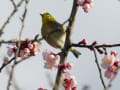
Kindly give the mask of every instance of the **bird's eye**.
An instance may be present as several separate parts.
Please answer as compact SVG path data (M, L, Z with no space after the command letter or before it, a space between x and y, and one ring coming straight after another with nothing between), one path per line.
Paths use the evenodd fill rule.
M51 16L47 15L48 18L51 18L49 17Z

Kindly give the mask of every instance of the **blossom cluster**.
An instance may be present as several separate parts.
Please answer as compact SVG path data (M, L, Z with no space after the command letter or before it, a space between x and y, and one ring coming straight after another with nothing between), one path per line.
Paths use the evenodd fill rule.
M103 59L102 60L101 67L105 69L106 70L104 74L105 77L109 79L111 79L115 76L116 76L118 68L118 66L120 62L119 58L118 60L116 56L118 55L117 54L117 53L112 51L110 55L105 55Z
M39 51L40 53L41 47L41 43L34 41L36 42L29 41L28 39L26 40L21 42L20 45L18 56L19 57L24 58L32 55L36 55ZM10 56L11 58L14 54L15 56L15 54L17 50L17 48L18 44L17 46L18 42L14 43L16 42L9 44L10 45L6 48L8 48L7 54L8 55L4 57L4 63L8 63L7 62Z
M89 11L93 6L93 1L91 0L77 0L77 5L82 7L84 11L84 12L88 13Z
M36 42L24 41L25 42L21 42L19 54L19 57L26 57L30 55L35 55L39 53L41 49L41 43Z
M43 58L45 62L44 67L48 69L52 69L53 68L58 69L56 68L61 68L63 73L65 74L63 74L64 76L64 83L63 84L65 88L65 90L77 90L76 84L76 80L75 80L74 76L70 75L69 72L72 68L72 65L70 63L60 64L59 65L60 57L58 54L55 54L51 51L47 50L43 52Z
M45 59L44 67L48 69L53 69L53 68L57 69L58 67L58 65L60 60L60 56L56 54L55 54L51 51L47 50L42 53L43 57L44 61Z
M69 63L64 63L66 64L61 65L63 64L59 64L58 67L60 68L61 67L62 68L62 72L65 73L69 72L72 68L72 65Z
M64 83L63 84L65 88L65 90L77 90L77 86L76 85L77 83L74 76L73 76L68 73L67 73L65 74L64 75Z

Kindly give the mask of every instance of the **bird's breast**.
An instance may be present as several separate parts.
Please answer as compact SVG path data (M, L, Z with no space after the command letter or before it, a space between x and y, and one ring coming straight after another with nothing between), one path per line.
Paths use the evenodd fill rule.
M47 37L45 37L45 39L47 42L49 44L55 48L60 48L61 50L64 46L66 36L66 32L63 32L63 30L57 30L57 28L55 32L52 32L52 31L56 29L51 28L53 29L49 28L44 29L46 28L42 28L42 35L45 36L47 35ZM51 31L52 33L50 33Z

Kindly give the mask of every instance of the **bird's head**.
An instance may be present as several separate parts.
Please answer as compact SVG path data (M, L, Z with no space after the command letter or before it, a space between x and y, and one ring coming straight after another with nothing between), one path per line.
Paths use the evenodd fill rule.
M50 22L56 22L55 18L49 13L48 13L39 14L42 16L42 23L45 24L49 23Z

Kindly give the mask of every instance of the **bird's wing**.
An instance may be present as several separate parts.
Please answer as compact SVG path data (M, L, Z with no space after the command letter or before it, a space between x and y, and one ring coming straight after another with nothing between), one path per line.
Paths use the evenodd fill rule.
M58 31L56 32L61 31L59 32L63 31L61 32L66 32L65 26L64 26L61 24L57 22L51 22L51 27L54 27L55 30L52 31Z

